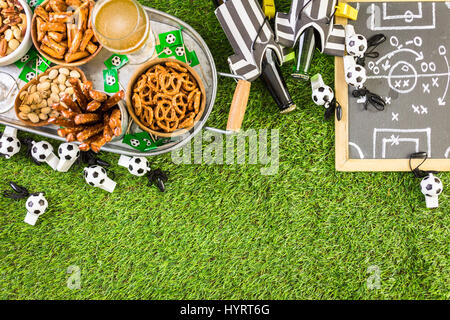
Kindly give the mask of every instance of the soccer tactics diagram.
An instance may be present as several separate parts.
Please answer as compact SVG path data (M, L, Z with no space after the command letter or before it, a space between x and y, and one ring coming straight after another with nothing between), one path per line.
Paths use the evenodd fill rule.
M386 111L373 116L376 120L364 138L359 134L350 132L350 152L352 158L403 158L412 152L425 151L432 158L450 158L450 100L448 96L450 77L449 52L450 37L448 39L450 2L423 3L409 2L407 3L357 3L360 15L354 29L368 37L377 33L384 33L388 40L375 50L380 52L378 58L366 59L366 67L368 76L367 87L380 94L386 103Z

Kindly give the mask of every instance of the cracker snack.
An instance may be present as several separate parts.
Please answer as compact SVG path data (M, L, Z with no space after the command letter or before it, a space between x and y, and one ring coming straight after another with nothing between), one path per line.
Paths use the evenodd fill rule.
M90 19L94 5L94 1L90 0L48 0L35 9L36 39L40 51L57 60L63 60L67 63L72 63L96 53L100 45L95 38Z

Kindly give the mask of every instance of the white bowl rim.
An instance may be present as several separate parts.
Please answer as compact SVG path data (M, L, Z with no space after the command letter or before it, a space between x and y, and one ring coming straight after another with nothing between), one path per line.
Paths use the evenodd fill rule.
M24 47L29 39L31 38L31 24L33 13L26 0L17 0L22 6L24 9L25 14L27 18L27 28L26 33L23 39L18 47L12 52L10 54L0 58L0 64L8 59L10 59L13 54L20 51L20 49Z

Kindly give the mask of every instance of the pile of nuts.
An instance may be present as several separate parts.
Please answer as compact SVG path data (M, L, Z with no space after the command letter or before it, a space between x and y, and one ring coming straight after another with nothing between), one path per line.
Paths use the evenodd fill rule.
M41 75L38 80L33 80L27 89L20 92L19 97L21 104L19 108L19 118L26 121L30 121L36 123L43 121L47 121L49 117L59 117L59 112L51 108L52 105L60 102L60 97L65 94L68 94L74 97L74 90L68 79L73 78L80 79L81 77L80 73L76 70L70 70L67 68L62 67L58 69L53 69Z
M18 48L25 35L27 27L27 22L26 15L22 6L17 0L0 0L0 58L8 55Z

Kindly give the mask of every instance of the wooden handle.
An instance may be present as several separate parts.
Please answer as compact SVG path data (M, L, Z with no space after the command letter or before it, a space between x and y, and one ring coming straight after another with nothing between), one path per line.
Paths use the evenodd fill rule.
M227 124L227 130L237 132L240 130L245 113L248 101L251 86L251 82L244 80L239 80L236 87L230 109L229 116Z

